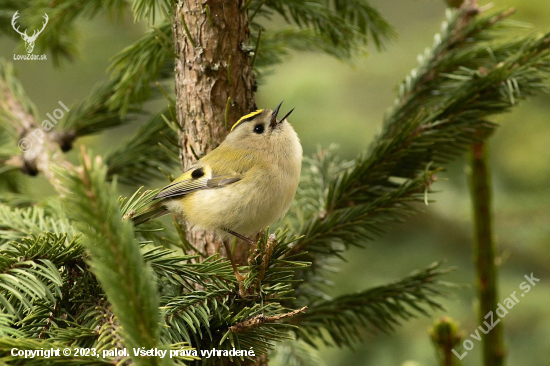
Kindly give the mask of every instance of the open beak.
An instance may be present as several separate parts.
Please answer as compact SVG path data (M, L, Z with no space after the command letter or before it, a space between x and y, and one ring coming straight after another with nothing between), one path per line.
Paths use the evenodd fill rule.
M278 121L277 120L277 116L280 108L284 100L275 108L275 109L272 113L270 124L270 125L272 128L276 126L277 124L282 122L284 120L293 112L294 108L288 112L285 116Z

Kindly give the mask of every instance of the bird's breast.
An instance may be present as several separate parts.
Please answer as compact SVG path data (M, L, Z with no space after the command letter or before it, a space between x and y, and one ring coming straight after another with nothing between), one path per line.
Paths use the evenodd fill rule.
M281 167L277 164L252 169L245 173L240 181L221 188L196 191L180 199L183 213L191 224L206 229L222 230L226 228L247 236L254 234L275 222L287 212L292 202L298 185L300 174L300 165L294 162Z

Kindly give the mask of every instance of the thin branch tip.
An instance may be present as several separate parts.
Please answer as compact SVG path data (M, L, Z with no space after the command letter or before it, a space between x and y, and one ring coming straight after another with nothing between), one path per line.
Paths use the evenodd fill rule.
M281 319L291 317L303 312L307 311L307 306L302 307L302 308L294 310L290 312L278 315L272 316L267 316L263 314L258 315L229 327L229 330L233 333L241 333L266 323L272 323Z

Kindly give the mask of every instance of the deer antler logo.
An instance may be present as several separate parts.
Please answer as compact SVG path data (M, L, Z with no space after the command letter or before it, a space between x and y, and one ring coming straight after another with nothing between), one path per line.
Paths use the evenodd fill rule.
M27 30L24 32L19 31L19 27L16 28L16 23L15 25L16 20L18 17L18 11L16 11L12 18L11 24L13 28L16 32L20 34L25 43L25 46L27 53L31 53L33 50L35 43L36 40L38 36L44 29L47 24L49 19L46 13L44 14L45 21L43 24L42 29L39 31L35 30L32 35L33 36L29 36L26 34Z

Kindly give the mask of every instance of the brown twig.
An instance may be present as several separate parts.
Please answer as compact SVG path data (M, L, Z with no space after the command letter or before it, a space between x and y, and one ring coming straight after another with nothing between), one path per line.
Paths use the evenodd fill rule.
M50 168L52 160L62 164L69 164L64 158L61 150L66 151L70 149L76 136L74 132L70 131L62 132L56 131L46 132L36 120L31 108L25 108L23 104L16 96L12 79L11 83L5 76L0 79L0 106L5 118L13 127L20 138L18 145L22 153L7 159L4 163L18 168L23 172L32 176L42 172L49 181L53 182L54 178L53 173Z
M307 306L292 311L287 313L273 316L268 316L261 314L255 316L249 319L229 327L229 330L233 333L239 333L244 332L252 328L260 326L262 324L268 323L272 323L281 319L294 316L298 314L306 311Z
M39 340L44 338L46 333L49 329L51 325L52 319L56 316L59 305L59 300L56 300L55 304L46 321L46 323L42 330L38 336Z
M273 252L274 249L277 243L276 237L274 234L270 234L265 247L264 249L264 253L262 258L262 262L260 274L258 278L259 283L260 282L264 279L265 275L265 273L269 265L269 261Z

